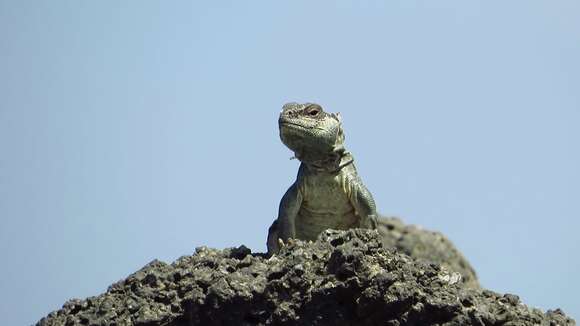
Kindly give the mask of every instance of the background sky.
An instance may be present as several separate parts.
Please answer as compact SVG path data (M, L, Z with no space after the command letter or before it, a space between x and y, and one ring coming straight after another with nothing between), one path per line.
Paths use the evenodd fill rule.
M525 303L545 310L560 307L572 317L580 318L578 299L580 264L580 2L574 0L390 1L56 1L0 0L0 295L0 325L30 325L74 296L80 298L101 294L106 288L156 258L170 262L202 245L221 248L244 244L257 252L264 252L267 229L276 216L279 199L294 179L299 164L279 140L276 117L285 101L318 102L330 112L342 112L349 150L354 153L359 172L377 202L380 212L445 233L474 265L484 288L518 294Z

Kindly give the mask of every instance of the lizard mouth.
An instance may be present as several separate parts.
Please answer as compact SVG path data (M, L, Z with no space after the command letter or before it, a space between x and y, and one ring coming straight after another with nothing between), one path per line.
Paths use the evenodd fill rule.
M295 130L294 132L297 132L302 133L310 129L302 125L295 123L284 121L283 123L282 121L279 123L280 129L282 132L284 129L288 131L286 132L292 132L291 130Z
M324 131L325 129L321 127L317 126L306 126L299 124L287 121L279 121L280 128L281 127L285 127L293 129L310 130L320 130Z
M293 127L299 127L297 128L308 129L302 125L295 123L287 121L281 121L279 122L280 126Z

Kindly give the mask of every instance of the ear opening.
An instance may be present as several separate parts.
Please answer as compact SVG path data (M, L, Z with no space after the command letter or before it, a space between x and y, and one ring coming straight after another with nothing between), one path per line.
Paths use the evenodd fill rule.
M336 139L334 146L333 152L339 154L341 157L345 150L344 143L345 137L343 129L341 124L339 124L338 131Z
M340 112L336 112L338 113L331 113L331 116L340 123L342 123L342 118Z

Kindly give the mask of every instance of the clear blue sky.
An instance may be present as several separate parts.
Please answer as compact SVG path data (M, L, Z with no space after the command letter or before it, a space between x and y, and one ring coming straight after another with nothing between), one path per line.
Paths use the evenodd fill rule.
M0 1L0 296L0 325L30 325L71 298L96 295L156 257L168 263L202 245L219 248L244 244L256 251L264 251L267 228L276 216L279 199L294 179L298 164L279 140L276 119L283 103L290 101L313 101L343 115L348 147L356 155L359 172L374 195L380 211L446 234L473 263L485 288L519 294L525 303L544 309L561 307L571 316L579 319L580 261L580 2L572 0L456 1L206 1Z

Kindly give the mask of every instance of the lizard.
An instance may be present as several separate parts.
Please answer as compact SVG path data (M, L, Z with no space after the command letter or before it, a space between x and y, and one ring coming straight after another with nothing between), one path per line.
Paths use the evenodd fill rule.
M363 183L356 169L353 156L344 146L344 132L342 126L342 119L339 113L327 113L320 105L313 103L300 104L292 102L284 105L278 120L281 142L294 152L294 157L301 162L295 181L284 194L279 205L278 216L269 229L267 242L268 254L278 253L281 245L294 239L307 240L315 240L321 232L327 229L336 229L343 230L355 228L377 229L377 214L374 199Z

